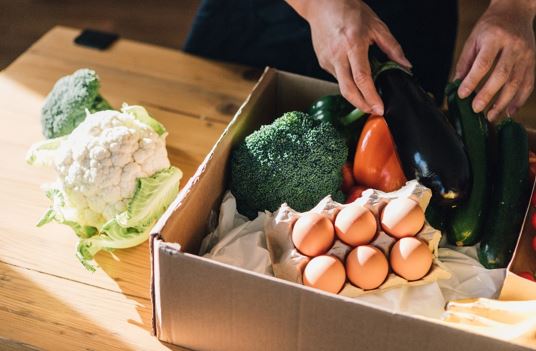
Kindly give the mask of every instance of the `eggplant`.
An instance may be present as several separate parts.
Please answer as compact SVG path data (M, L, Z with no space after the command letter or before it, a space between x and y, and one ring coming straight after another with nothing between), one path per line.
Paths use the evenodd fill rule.
M384 116L393 137L402 166L407 179L416 179L422 184L432 190L432 201L442 206L455 206L460 203L466 198L471 186L471 174L469 161L462 141L440 108L436 106L432 97L425 92L410 73L390 61L375 70L375 84L384 104Z

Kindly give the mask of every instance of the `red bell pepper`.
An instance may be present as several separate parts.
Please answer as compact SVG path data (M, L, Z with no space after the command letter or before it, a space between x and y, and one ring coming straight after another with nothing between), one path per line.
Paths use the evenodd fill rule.
M405 184L406 178L403 172L400 161L396 152L392 136L385 120L382 116L371 115L366 122L357 145L354 161L353 172L354 178L357 184L376 189L386 192L390 192L398 189Z

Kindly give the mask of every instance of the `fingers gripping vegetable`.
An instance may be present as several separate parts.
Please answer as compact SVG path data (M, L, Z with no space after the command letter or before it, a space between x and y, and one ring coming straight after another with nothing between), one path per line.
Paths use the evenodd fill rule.
M181 171L174 167L170 167L165 144L166 131L161 124L149 116L146 110L139 106L124 106L121 112L110 110L90 114L70 135L46 141L35 145L28 153L27 161L31 164L52 165L58 173L58 180L48 187L47 195L52 201L52 205L38 224L39 226L54 221L70 226L80 238L77 255L88 269L94 269L89 262L98 251L130 247L140 244L148 238L149 230L177 194L180 179L182 175Z
M99 111L111 109L107 101L103 99L99 92L100 84L99 78L94 70L86 69L79 69L71 75L66 76L58 80L47 97L41 111L41 120L43 131L43 135L47 138L54 138L69 134L86 118L86 109L91 113Z
M230 189L236 198L239 212L251 218L255 217L259 211L269 210L274 211L286 202L293 208L302 212L310 210L326 195L331 194L339 203L345 200L340 188L342 181L341 169L347 158L348 149L344 139L330 123L319 123L303 112L288 112L269 125L265 125L245 138L231 154L231 178Z
M385 109L384 117L392 134L401 163L405 174L408 179L416 179L421 183L431 189L433 193L432 200L447 205L454 205L459 203L467 194L470 189L471 181L470 166L462 143L442 112L435 104L432 98L417 84L412 76L391 62L384 65L375 64L374 70L376 74L375 83L383 100Z
M390 131L383 117L373 115L368 117L360 137L357 147L354 161L353 172L355 180L359 184L386 192L395 191L405 184L406 180L395 149Z

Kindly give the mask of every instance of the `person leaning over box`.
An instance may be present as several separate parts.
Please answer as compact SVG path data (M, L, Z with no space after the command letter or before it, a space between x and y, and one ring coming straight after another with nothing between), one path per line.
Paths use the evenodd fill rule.
M200 6L184 48L186 52L211 58L260 67L267 66L324 79L336 78L344 97L363 111L383 115L383 104L374 86L368 59L369 46L374 44L390 59L405 67L411 67L424 89L432 93L440 105L451 66L457 29L457 0L286 0L203 0ZM535 55L533 20L536 13L536 0L491 0L487 9L478 21L466 42L456 66L454 78L464 79L457 93L463 98L479 87L478 93L473 102L473 109L477 112L484 110L498 93L487 113L488 120L496 120L502 112L512 116L524 104L533 90Z

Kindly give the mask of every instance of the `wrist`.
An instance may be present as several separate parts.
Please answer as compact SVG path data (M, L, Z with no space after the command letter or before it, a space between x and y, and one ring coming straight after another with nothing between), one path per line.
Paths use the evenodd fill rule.
M520 13L529 17L532 22L536 15L536 0L491 0L489 7L491 9L496 9L500 11L516 10L521 11Z

